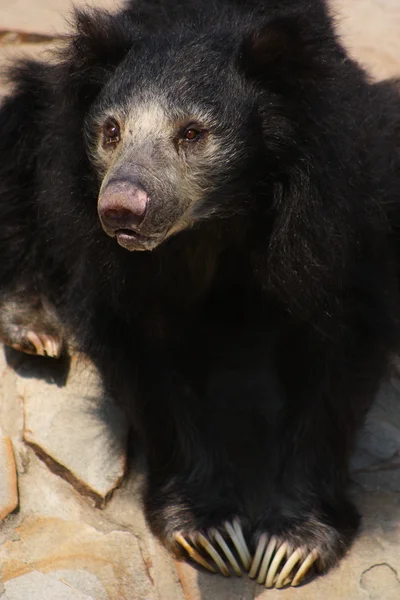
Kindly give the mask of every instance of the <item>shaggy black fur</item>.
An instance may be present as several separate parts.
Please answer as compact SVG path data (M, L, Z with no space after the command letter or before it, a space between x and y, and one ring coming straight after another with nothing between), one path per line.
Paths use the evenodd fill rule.
M14 88L0 110L0 280L4 307L19 299L19 319L27 302L26 321L31 322L32 298L43 297L55 306L62 322L101 369L108 387L121 399L146 444L149 472L144 504L153 532L176 554L173 533L207 529L240 516L252 549L262 531L320 552L320 568L329 568L345 552L356 531L359 517L347 497L348 460L357 429L372 401L392 353L397 351L398 278L399 248L396 237L400 189L399 99L392 83L372 85L338 42L323 0L137 0L115 15L99 11L78 11L74 33L65 51L52 64L26 60L11 69ZM129 104L148 86L182 110L192 102L212 113L219 136L238 148L213 175L212 185L198 206L195 223L149 252L128 252L103 232L97 213L97 199L102 177L86 146L96 114ZM160 191L160 221L169 219L175 197L163 197ZM10 310L0 323L4 340L10 344Z

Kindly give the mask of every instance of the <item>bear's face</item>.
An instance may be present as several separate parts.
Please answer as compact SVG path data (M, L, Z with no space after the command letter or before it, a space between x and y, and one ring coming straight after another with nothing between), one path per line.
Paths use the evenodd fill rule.
M229 47L215 47L215 40L185 43L180 40L154 44L150 40L128 55L115 71L92 108L86 126L89 153L101 181L98 203L98 214L105 232L127 250L151 250L170 236L202 220L216 215L223 216L239 210L249 192L244 175L262 135L257 130L254 102L242 77L229 57Z

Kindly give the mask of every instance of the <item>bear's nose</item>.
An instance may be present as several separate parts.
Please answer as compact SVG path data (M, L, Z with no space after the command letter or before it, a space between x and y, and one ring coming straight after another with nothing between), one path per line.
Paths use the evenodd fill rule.
M145 218L149 201L149 196L144 190L128 181L117 181L115 182L110 182L100 196L98 203L98 213L103 227L107 233L112 235L115 231L123 229L130 230L136 230Z

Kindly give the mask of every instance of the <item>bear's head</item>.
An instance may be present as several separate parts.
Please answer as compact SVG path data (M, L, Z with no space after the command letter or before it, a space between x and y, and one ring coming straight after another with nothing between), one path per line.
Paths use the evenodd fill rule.
M318 87L315 82L329 77L329 63L341 57L328 21L319 18L310 27L310 20L296 13L289 18L270 18L260 27L254 17L245 22L236 14L213 24L205 19L183 24L176 28L161 27L155 34L136 26L130 17L114 19L108 13L78 13L78 33L72 41L72 54L68 59L69 75L84 113L84 127L87 151L99 182L98 213L103 229L127 250L151 250L171 236L210 218L252 213L258 189L267 197L266 188L275 184L300 152L299 132L301 119Z
M252 162L262 147L262 129L256 109L254 95L231 58L233 51L229 38L223 39L203 35L193 41L192 37L145 39L130 52L104 87L91 109L86 122L86 132L90 157L101 179L98 207L99 218L106 233L116 239L120 245L129 250L145 250L153 248L172 235L214 215L225 216L241 209L250 199Z

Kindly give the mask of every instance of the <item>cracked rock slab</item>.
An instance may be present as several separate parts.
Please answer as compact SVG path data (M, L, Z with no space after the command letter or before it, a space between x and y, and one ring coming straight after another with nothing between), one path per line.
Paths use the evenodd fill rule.
M10 439L2 434L0 429L0 521L2 520L18 507L18 498L17 477L16 468L12 444Z
M128 433L127 422L122 412L104 392L100 379L94 368L85 360L77 358L71 361L68 377L68 386L60 380L60 373L55 374L54 379L40 377L42 368L49 369L49 360L30 360L26 358L19 369L17 388L23 400L25 417L24 439L35 451L51 470L70 482L81 494L91 497L99 507L103 506L112 492L120 483L125 473L127 437ZM54 369L60 368L55 364Z

